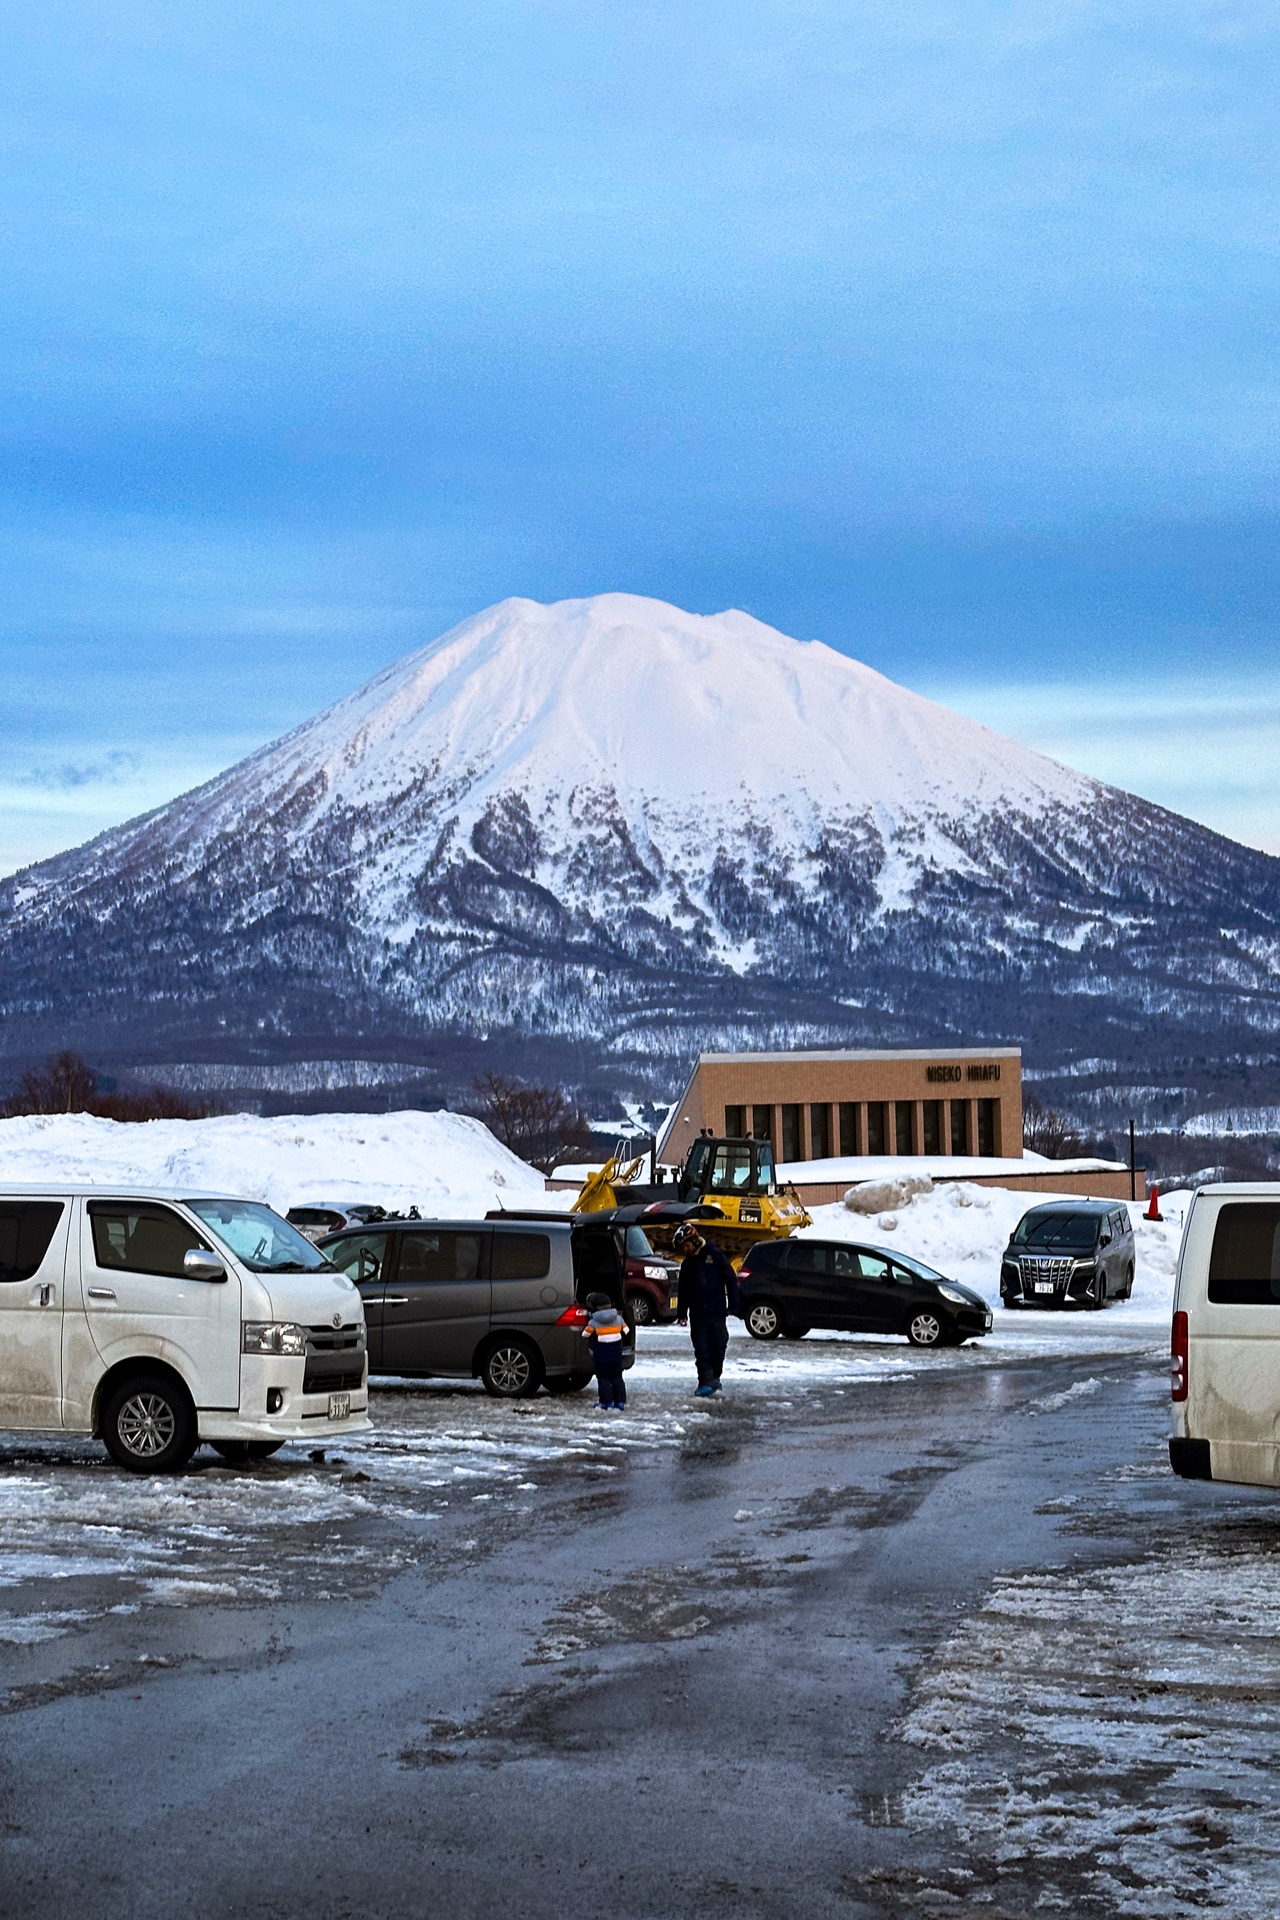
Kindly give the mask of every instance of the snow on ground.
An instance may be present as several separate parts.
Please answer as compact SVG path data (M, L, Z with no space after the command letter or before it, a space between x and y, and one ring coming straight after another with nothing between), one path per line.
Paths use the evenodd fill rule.
M495 1402L476 1383L381 1381L373 1396L374 1433L342 1436L320 1448L300 1442L250 1470L227 1468L202 1451L197 1469L173 1478L121 1474L93 1440L12 1435L0 1449L0 1645L55 1638L106 1612L132 1614L142 1609L268 1598L302 1590L319 1598L408 1564L446 1514L474 1518L476 1534L453 1544L461 1552L481 1548L495 1516L528 1510L538 1497L541 1473L568 1468L589 1483L613 1476L629 1455L676 1447L689 1429L713 1416L684 1396L640 1394L629 1416L607 1416L593 1409L590 1396L509 1403ZM43 1581L56 1581L66 1604L33 1612L28 1596ZM363 1523L387 1516L406 1525L394 1545ZM682 1375L690 1390L695 1380L686 1337ZM316 1528L323 1531L323 1553L316 1554Z
M1217 1514L1201 1537L1187 1536L1143 1562L1001 1577L977 1614L964 1620L924 1667L900 1735L929 1762L903 1797L898 1815L908 1826L955 1831L970 1864L1010 1894L1010 1876L1029 1877L1039 1909L1100 1911L1165 1920L1210 1910L1228 1920L1253 1920L1280 1907L1280 1860L1273 1821L1276 1702L1280 1695L1280 1590L1275 1575L1274 1508L1238 1506L1227 1530ZM920 1895L926 1911L936 1912L937 1889ZM973 1870L960 1883L973 1899Z
M75 1183L227 1194L267 1201L280 1211L312 1201L365 1201L393 1209L416 1205L424 1215L468 1218L497 1206L547 1205L542 1176L502 1147L478 1119L447 1112L400 1111L383 1115L353 1114L263 1117L239 1114L196 1120L163 1120L126 1124L82 1114L25 1117L0 1121L0 1181L21 1184Z

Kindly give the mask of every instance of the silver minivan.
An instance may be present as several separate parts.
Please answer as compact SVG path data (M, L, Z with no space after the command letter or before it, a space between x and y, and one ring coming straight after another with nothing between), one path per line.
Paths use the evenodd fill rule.
M1280 1487L1280 1184L1258 1184L1206 1186L1195 1193L1186 1221L1175 1286L1172 1332L1172 1423L1169 1450L1172 1469L1183 1477Z
M592 1378L591 1353L584 1335L586 1294L601 1291L626 1315L622 1230L584 1219L515 1218L474 1221L391 1218L325 1238L319 1250L361 1291L368 1333L370 1374L406 1377L478 1377L491 1395L511 1399L531 1397L544 1385L551 1394L581 1391ZM623 1366L634 1364L634 1329L628 1324Z

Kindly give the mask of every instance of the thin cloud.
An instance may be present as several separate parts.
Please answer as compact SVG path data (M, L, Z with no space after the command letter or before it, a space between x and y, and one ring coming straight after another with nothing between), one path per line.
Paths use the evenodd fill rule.
M122 749L115 749L93 761L76 763L67 762L55 767L34 767L10 776L15 786L50 792L66 793L93 787L117 787L134 784L142 768L141 755Z

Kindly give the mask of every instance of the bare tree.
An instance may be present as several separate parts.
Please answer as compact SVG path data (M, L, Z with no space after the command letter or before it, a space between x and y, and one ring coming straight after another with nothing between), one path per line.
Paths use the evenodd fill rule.
M547 1175L567 1157L590 1150L591 1130L586 1114L569 1100L562 1090L548 1086L526 1084L487 1072L475 1081L480 1117L506 1148Z
M1087 1145L1082 1136L1062 1114L1048 1107L1033 1093L1026 1093L1023 1106L1023 1147L1050 1159L1063 1159L1077 1157L1084 1153Z
M41 1069L29 1069L21 1078L18 1091L5 1102L5 1116L82 1112L123 1121L141 1121L158 1118L202 1118L215 1109L159 1086L132 1092L100 1092L96 1074L80 1054L67 1050L48 1057Z
M30 1069L22 1075L17 1092L6 1102L6 1114L11 1115L68 1113L89 1111L97 1097L97 1078L81 1056L71 1051L64 1051L48 1057L41 1069Z

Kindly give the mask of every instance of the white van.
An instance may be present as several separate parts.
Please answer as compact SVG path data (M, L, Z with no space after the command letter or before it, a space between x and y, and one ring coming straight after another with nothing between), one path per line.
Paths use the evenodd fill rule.
M96 1434L121 1467L150 1474L180 1468L203 1440L230 1459L264 1458L286 1442L368 1429L365 1325L360 1293L301 1235L264 1204L231 1198L179 1197L161 1192L91 1191L68 1186L0 1189L0 1429Z
M1172 1431L1169 1445L1171 1466L1183 1477L1280 1487L1280 1184L1239 1184L1207 1187L1196 1192L1186 1222L1175 1288L1172 1334Z

